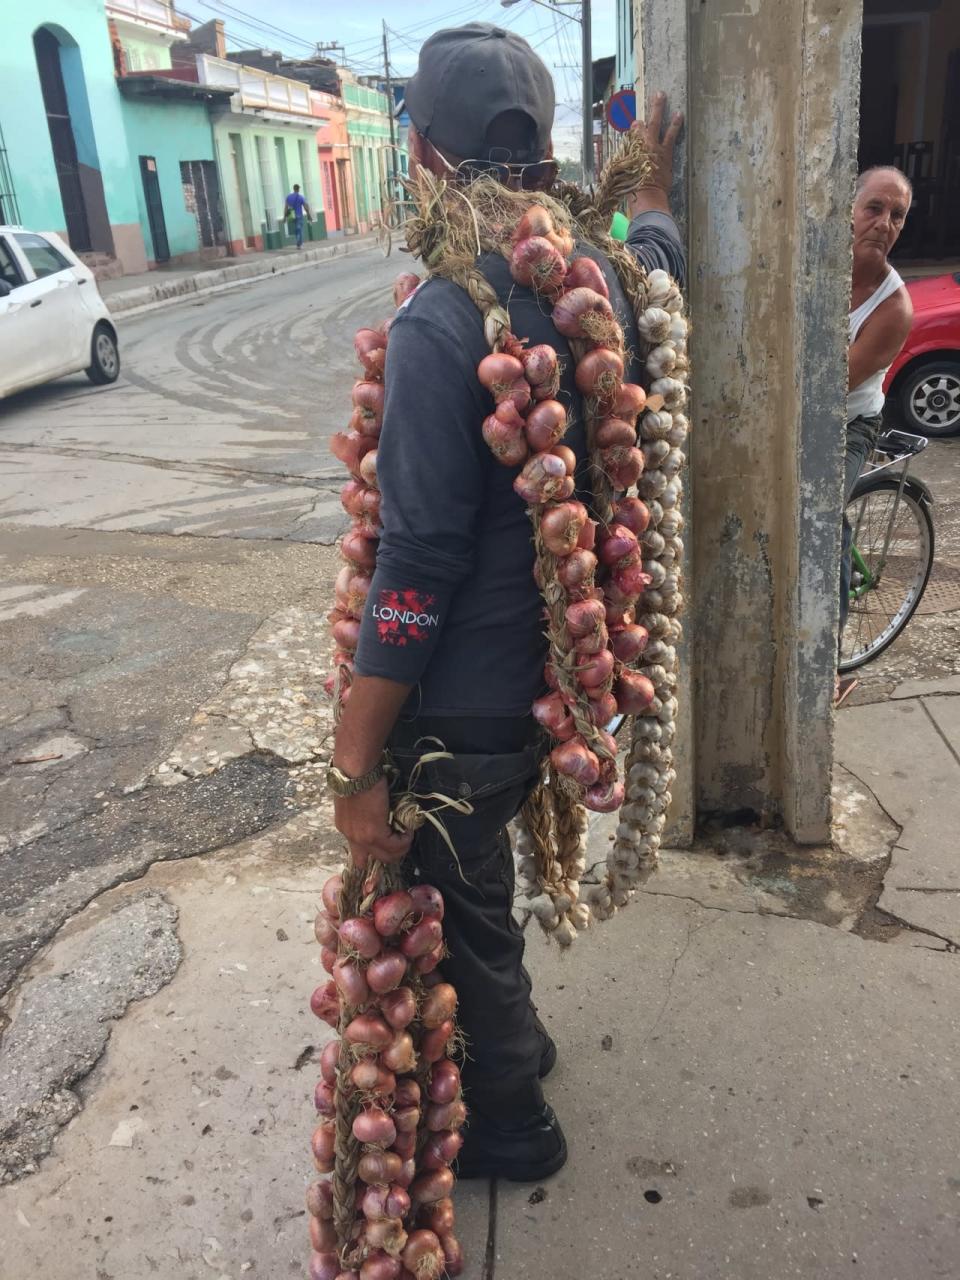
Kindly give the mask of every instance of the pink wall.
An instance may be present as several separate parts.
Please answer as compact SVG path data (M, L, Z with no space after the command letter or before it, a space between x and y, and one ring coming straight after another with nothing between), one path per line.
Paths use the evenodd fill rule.
M312 113L322 119L317 130L317 143L323 189L324 210L328 231L341 231L347 228L355 229L356 223L353 196L353 182L348 139L346 113L340 98L320 92L311 92Z

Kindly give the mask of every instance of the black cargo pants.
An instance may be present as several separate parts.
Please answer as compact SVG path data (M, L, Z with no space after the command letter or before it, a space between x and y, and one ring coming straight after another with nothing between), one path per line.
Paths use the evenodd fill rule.
M458 1020L467 1040L467 1059L462 1072L466 1101L479 1112L522 1118L543 1102L537 1073L542 1049L530 1002L530 981L523 966L524 938L513 917L514 860L505 825L514 818L537 782L543 745L533 719L423 718L398 722L388 746L405 784L416 761L426 751L441 749L424 738L438 739L454 758L429 763L420 772L416 791L439 793L471 804L469 816L447 808L440 813L457 858L429 822L419 830L403 867L408 883L425 882L441 889L445 903L444 933L449 955L442 964L443 977L455 986L459 997Z

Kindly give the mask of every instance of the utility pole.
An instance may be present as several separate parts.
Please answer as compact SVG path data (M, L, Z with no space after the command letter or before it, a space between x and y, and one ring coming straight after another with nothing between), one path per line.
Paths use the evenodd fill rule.
M581 7L582 42L582 98L583 120L582 151L583 185L587 186L593 179L594 162L593 145L593 97L592 62L591 0L582 0Z
M382 25L384 68L390 128L391 154L391 171L393 182L392 199L396 190L397 178L397 144L394 114L395 106L391 83L388 41L388 28L384 18Z
M583 113L582 132L582 181L585 186L592 182L594 166L593 125L591 0L531 0L536 4L556 10L563 7L579 4L581 8L582 48L581 70L582 74L582 109ZM500 0L501 6L508 8L521 2L521 0ZM573 21L579 20L563 13Z

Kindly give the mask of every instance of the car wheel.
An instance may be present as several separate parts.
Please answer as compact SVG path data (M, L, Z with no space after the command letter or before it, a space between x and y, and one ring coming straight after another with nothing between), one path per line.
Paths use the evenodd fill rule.
M120 373L120 357L115 337L107 325L100 322L95 328L91 342L91 364L86 370L87 377L95 384L102 385L115 382Z
M905 428L910 432L929 437L948 437L960 434L960 360L936 360L916 368L906 376L899 390L899 406Z

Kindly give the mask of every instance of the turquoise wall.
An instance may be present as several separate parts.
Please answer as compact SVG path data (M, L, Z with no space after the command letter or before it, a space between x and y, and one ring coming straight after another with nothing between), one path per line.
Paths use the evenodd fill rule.
M130 170L136 175L136 188L139 216L149 259L155 259L139 165L139 155L153 156L156 160L165 221L171 256L194 252L201 246L195 214L186 208L180 173L180 161L214 160L213 138L209 117L204 102L184 103L155 99L147 101L123 100L122 111L129 147Z
M33 45L33 31L47 25L68 48L62 60L66 88L70 98L80 163L93 163L101 170L110 224L135 224L138 220L136 188L129 165L120 96L116 88L112 53L102 0L39 0L35 3L4 4L0 48L0 118L23 223L41 229L63 230L65 224ZM75 105L85 94L87 106Z

